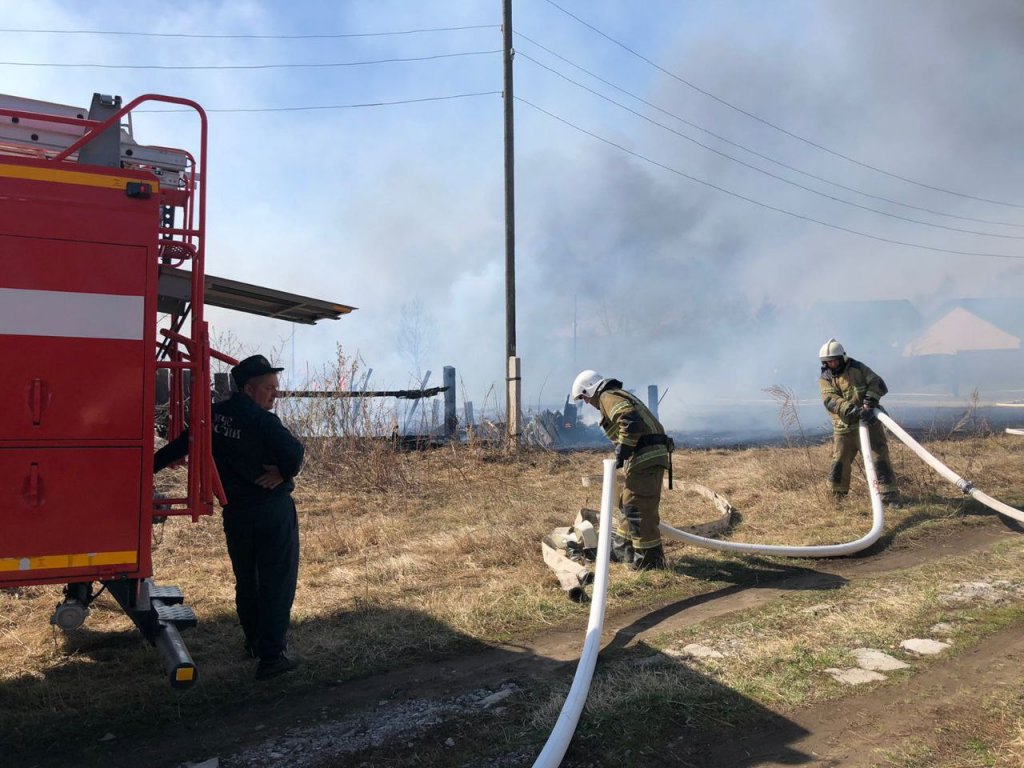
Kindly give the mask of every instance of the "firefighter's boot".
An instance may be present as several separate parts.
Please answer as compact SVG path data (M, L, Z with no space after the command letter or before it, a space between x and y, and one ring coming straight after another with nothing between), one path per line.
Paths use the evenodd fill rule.
M895 509L901 508L903 504L899 494L897 491L888 491L880 494L881 500L883 504L886 508Z
M630 566L631 570L641 571L652 570L662 570L667 568L664 553L663 546L659 544L653 547L635 550L633 560Z
M612 535L610 558L612 562L619 562L629 565L634 562L634 550L632 541L624 536L616 530Z

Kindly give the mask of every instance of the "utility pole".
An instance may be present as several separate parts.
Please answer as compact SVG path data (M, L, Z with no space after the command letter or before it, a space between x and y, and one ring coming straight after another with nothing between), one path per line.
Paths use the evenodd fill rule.
M572 348L573 352L573 369L578 371L577 356L577 295L574 293L573 314L573 322L572 326L573 336L573 344Z
M505 218L506 357L506 370L507 440L509 448L518 448L521 431L520 422L521 405L520 362L516 354L515 232L514 163L513 75L512 0L502 0L504 136Z

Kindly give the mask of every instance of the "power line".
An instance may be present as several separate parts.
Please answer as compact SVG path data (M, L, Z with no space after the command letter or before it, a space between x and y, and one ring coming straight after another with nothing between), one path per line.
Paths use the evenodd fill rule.
M563 124L645 162L687 179L766 209L834 229L885 243L925 250L956 255L1016 259L1024 259L1024 256L1007 254L965 251L935 247L892 239L863 232L828 222L765 203L732 191L711 182L698 178L654 160L577 125L516 95L515 99Z
M968 234L1005 239L1024 240L1024 235L1013 235L981 232L924 221L873 208L817 190L761 168L707 145L655 120L588 87L541 63L519 50L519 56L614 105L644 120L719 156L774 179L833 201L863 210L907 222L940 229Z
M15 33L77 35L129 36L165 38L200 39L252 39L285 40L310 39L333 39L375 37L409 35L414 34L500 28L498 24L478 25L426 28L379 32L351 33L300 34L292 35L248 34L207 34L142 32L138 31L86 30L30 29L1 28L0 33Z
M362 108L408 104L440 101L494 95L500 95L502 91L487 91L410 99L346 104L340 105L309 105L289 107L249 108L219 108L203 109L207 113L257 113L332 110ZM193 109L181 108L183 109L165 109L133 110L139 113L184 113L195 114Z
M55 63L0 62L0 66L66 68L86 68L152 70L254 70L296 68L330 68L360 66L390 63L405 63L471 56L485 55L501 53L500 49L482 51L469 51L417 57L383 59L348 62L260 64L250 65L136 65L79 63L75 64Z
M905 177L859 160L831 149L799 135L731 103L676 74L662 67L653 61L562 7L552 0L544 0L558 10L599 35L663 73L703 95L729 108L788 136L829 154L865 168L916 186L976 201L1016 208L1024 208L1024 204L1015 203L985 198L932 185Z
M959 215L919 206L863 191L808 172L766 155L705 128L659 106L587 69L521 33L516 31L517 36L567 64L600 82L688 126L704 133L716 139L783 168L810 178L868 198L939 216L967 221L1018 228L1023 228L1024 224ZM520 55L540 65L544 66L521 51L517 51ZM554 73L566 79L564 75L552 69ZM575 84L584 87L575 81L569 80Z

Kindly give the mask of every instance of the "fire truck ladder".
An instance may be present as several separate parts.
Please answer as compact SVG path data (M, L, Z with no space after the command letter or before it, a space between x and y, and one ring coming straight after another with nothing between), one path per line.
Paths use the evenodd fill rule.
M0 95L0 155L44 162L62 170L94 166L149 172L155 183L129 181L125 193L129 198L159 196L161 221L153 223L159 241L153 245L159 261L148 269L154 294L161 265L182 269L190 278L190 300L181 313L171 315L171 329L162 331L145 380L153 382L159 369L170 371L169 440L189 428L188 469L185 495L175 498L159 498L145 514L140 536L140 572L136 577L96 578L107 588L146 638L158 648L173 686L188 687L197 679L197 671L178 630L196 625L196 618L177 587L155 585L145 569L150 561L152 520L172 515L190 515L193 521L213 512L214 495L224 502L224 495L211 454L210 417L210 362L209 329L204 317L205 232L207 127L206 113L194 100L147 93L122 106L120 97L96 95L88 113L74 107ZM150 101L193 108L200 120L200 151L198 160L185 150L139 145L132 135L131 114L141 105ZM66 585L64 602L58 605L51 622L66 631L81 626L89 612L88 604L104 590L94 593L91 581L76 581ZM187 399L186 380L199 396ZM175 224L175 211L181 210L181 224Z
M7 482L0 489L0 523L17 522L0 541L0 587L51 584L67 585L50 622L67 631L82 626L97 596L107 589L143 634L159 650L172 686L189 687L199 674L178 632L197 623L178 587L156 585L152 578L152 524L174 514L195 520L213 512L213 498L227 502L212 458L210 358L235 365L234 359L212 350L203 307L210 305L305 324L341 317L356 308L208 275L205 268L207 118L201 107L188 99L148 94L122 106L120 97L94 95L89 110L0 94L0 219L0 273L0 291L24 302L43 298L58 316L23 322L14 304L0 306L0 342L24 357L11 367L19 380L0 392L0 471ZM184 150L140 145L133 137L132 112L148 101L182 106L195 111L200 121L200 151L196 157ZM115 377L128 370L130 408L113 396L97 401L99 417L82 418L83 407L64 378L60 397L51 397L51 378L66 368L61 357L70 350L96 364L96 373ZM170 498L150 494L154 482L149 464L158 402L166 398L168 440L188 431L187 474L183 494ZM143 330L85 333L76 323L92 321L81 308L123 299L132 307L144 306ZM105 471L106 485L82 505L82 486L67 456L78 456L78 472ZM56 344L38 334L47 328L58 328ZM141 422L122 426L128 412L141 414ZM59 415L75 423L75 430L61 429ZM120 354L113 363L100 357Z

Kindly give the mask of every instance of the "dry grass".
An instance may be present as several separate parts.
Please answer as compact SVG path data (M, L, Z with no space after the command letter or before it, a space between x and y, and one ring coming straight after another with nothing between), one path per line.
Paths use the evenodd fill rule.
M931 739L916 738L899 749L886 749L881 751L882 762L877 763L886 768L1018 768L1024 764L1024 697L1020 693L1001 690L988 697L982 704L975 717L967 716L966 721L955 719L933 726Z
M901 639L928 636L929 628L941 621L951 623L957 630L951 635L954 645L966 644L980 636L1024 615L1024 569L1020 564L1024 541L1013 539L982 558L972 555L949 558L882 577L865 579L826 593L816 592L787 594L770 606L659 638L658 647L671 649L692 642L707 644L723 653L725 658L708 663L716 679L730 688L771 706L803 705L842 695L843 688L820 673L827 666L854 666L850 652L853 648L872 647L898 654ZM944 597L956 582L995 581L1007 582L1004 600L997 604L951 602Z
M478 444L402 454L384 440L365 440L327 435L313 450L295 497L300 511L302 562L293 618L292 644L308 661L294 684L351 678L494 643L528 637L555 626L583 626L587 608L567 601L540 558L539 540L554 527L570 524L580 506L599 507L600 487L584 487L579 478L599 472L602 453L525 452L514 457ZM251 662L243 659L233 608L233 581L217 516L195 524L174 517L155 532L154 567L157 582L179 584L200 617L200 626L184 635L203 675L194 690L169 694L156 657L106 595L98 601L85 628L67 637L54 633L47 620L60 595L59 587L33 587L0 594L0 731L23 742L101 727L135 728L146 719L174 722L185 709L212 711L240 695L251 696ZM821 490L830 459L827 444L794 447L675 452L676 477L698 482L723 494L740 510L741 520L728 535L732 539L767 543L828 544L860 537L868 524L869 506L862 476L855 476L850 501L840 508L824 505ZM745 642L744 665L712 687L730 702L730 688L762 701L810 700L827 694L826 686L798 674L823 661L782 628L795 606L787 603L776 616L768 612L748 634L732 629L737 642ZM742 571L737 558L668 543L672 572L636 575L613 565L609 612L710 591ZM911 506L887 514L887 538L905 540L930 526L961 526L981 511L894 441L893 462ZM929 444L936 455L987 492L1019 507L1024 499L1018 481L1024 441L1010 437L981 437ZM883 642L885 623L914 619L921 596L895 583L881 605L861 605L853 592L849 604L820 621L795 624L810 637L832 637L830 659L857 634ZM710 504L697 496L667 494L662 507L663 518L678 526L714 518ZM164 472L160 482L172 486L181 476ZM600 712L601 684L597 684L593 706Z
M965 652L985 636L1024 620L1024 541L1013 538L982 558L966 555L851 584L826 592L793 592L767 605L660 635L656 640L604 659L588 693L585 715L577 739L604 743L608 761L629 765L653 764L681 724L729 737L750 725L851 694L851 689L834 681L824 670L856 666L852 650L865 647L880 649L896 657L907 658L898 645L906 638L932 636L931 628L941 621L954 628L945 638L953 647L940 659L911 658L911 669L887 673L894 707L901 700L900 681L957 653ZM896 750L887 748L873 765L895 768L968 768L1020 766L1024 748L1024 698L1016 688L996 685L983 696L984 705L945 703L949 721L919 724L918 736ZM954 582L1002 583L1004 596L997 604L950 601L944 597ZM529 722L541 733L551 730L567 692L561 686L536 705ZM694 642L720 652L721 658L699 659L681 657L682 648ZM973 680L957 678L953 689L935 691L938 702L969 688ZM645 724L643 741L631 739L631 724L641 718Z

